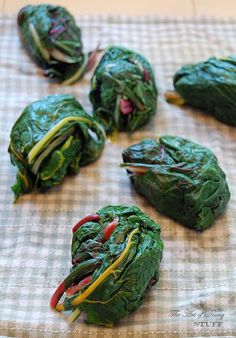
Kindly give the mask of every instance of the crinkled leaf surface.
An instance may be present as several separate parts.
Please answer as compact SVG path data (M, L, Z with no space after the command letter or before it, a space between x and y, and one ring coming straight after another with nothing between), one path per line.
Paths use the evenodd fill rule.
M73 284L77 284L81 278L89 274L93 276L89 285L84 286L79 292L69 297L66 297L64 301L64 310L79 310L85 312L86 316L86 322L100 325L111 326L121 318L138 308L143 301L148 289L159 280L159 267L162 257L163 243L160 237L160 226L147 216L138 207L121 205L119 206L108 206L101 209L96 213L101 217L98 221L88 221L77 229L74 233L72 241L72 262L75 262L71 271L79 271L79 278L73 278ZM104 241L104 230L114 219L118 219L118 223L108 240ZM77 306L71 304L80 298L93 287L99 278L101 279L97 286L93 288L93 291ZM121 257L125 249L126 254L116 267L108 274L103 278L105 271ZM133 237L128 245L129 239L133 232ZM91 264L89 269L85 262ZM71 283L67 279L67 284Z
M29 5L22 8L18 14L18 27L21 39L24 45L33 59L39 66L43 68L46 76L57 78L62 81L73 77L76 72L81 68L85 60L85 57L82 50L81 33L80 28L76 26L76 22L70 13L64 7L41 4L37 6ZM76 81L78 77L73 80Z
M236 103L235 99L236 93L236 58L231 57L223 59L218 59L214 57L210 57L207 61L183 66L174 76L174 85L176 90L184 99L186 103L198 108L204 109L208 113L214 116L219 120L230 125L236 126Z
M133 184L137 191L146 197L157 210L167 215L189 227L198 230L203 230L212 225L217 217L224 212L226 205L229 200L230 196L225 174L220 167L214 154L208 149L184 138L173 136L162 136L159 141L148 139L131 146L123 151L123 159Z
M17 199L23 192L29 192L35 184L38 188L48 188L54 185L60 184L64 176L68 173L77 173L82 165L85 165L96 160L100 155L104 147L105 137L103 128L95 119L90 117L83 109L79 102L73 96L67 95L52 95L43 98L33 103L26 107L14 125L11 132L9 150L12 163L18 167L18 172L16 184L12 187Z
M90 100L93 106L94 114L101 119L105 126L107 133L111 133L115 130L127 131L131 132L148 122L151 116L156 113L157 97L157 89L155 83L154 75L150 64L143 56L131 50L118 46L112 46L106 50L100 62L95 71L91 81Z

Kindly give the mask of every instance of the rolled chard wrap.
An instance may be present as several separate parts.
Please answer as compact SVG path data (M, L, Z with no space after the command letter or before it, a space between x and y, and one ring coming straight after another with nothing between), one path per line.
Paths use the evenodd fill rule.
M10 137L9 151L12 164L18 166L17 180L12 189L15 194L16 199L22 194L31 191L34 186L41 188L48 188L54 185L59 185L67 173L78 173L81 166L85 165L96 160L100 155L103 149L105 140L105 133L102 126L85 112L80 104L73 96L67 95L50 95L30 104L24 110L13 126Z
M194 107L202 109L219 120L229 125L236 126L236 103L235 99L236 93L236 57L231 57L223 59L218 59L214 57L210 57L207 61L194 64L185 65L177 71L174 77L174 85L176 92L167 92L166 95L167 101L179 105L186 103Z
M177 136L162 136L158 141L154 139L147 139L124 150L122 155L124 163L121 166L126 168L133 184L136 190L148 199L151 204L160 212L167 215L185 225L193 229L201 231L212 225L217 217L223 213L230 198L230 194L226 179L225 173L221 169L215 156L210 150L191 141Z
M112 133L115 130L132 132L149 121L152 115L156 114L157 96L158 95L153 72L150 63L141 55L131 50L118 46L112 46L106 50L92 77L91 81L90 100L93 106L95 116L99 117L103 123L108 134Z
M160 227L137 207L120 205L122 206L108 206L101 209L95 214L86 217L77 223L73 229L73 236L71 249L73 266L70 273L58 287L51 298L50 305L55 310L62 312L72 311L68 321L72 322L77 319L81 312L85 313L87 323L100 325L111 326L120 319L138 308L143 301L149 288L159 280L159 267L162 257L163 243L160 237ZM63 295L64 301L58 303Z
M51 78L56 78L66 84L71 84L82 78L85 72L91 69L95 62L96 51L86 54L83 53L83 48L81 38L81 32L74 19L70 13L64 7L43 4L39 5L29 5L24 7L19 11L17 20L20 37L24 46L28 51L33 60L44 70L44 74Z

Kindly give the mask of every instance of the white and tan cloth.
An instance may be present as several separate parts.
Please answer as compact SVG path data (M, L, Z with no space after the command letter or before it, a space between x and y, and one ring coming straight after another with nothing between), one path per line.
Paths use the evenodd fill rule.
M22 196L15 205L10 187L15 181L16 169L11 165L7 151L11 127L25 106L45 95L56 93L69 93L75 95L89 113L92 109L88 99L90 73L80 83L66 87L56 84L50 84L26 54L19 41L14 16L1 16L0 21L0 205L0 335L11 337L128 337L236 337L236 274L235 270L236 246L236 128L226 126L201 112L190 108L181 109L165 102L163 95L164 91L172 88L172 76L182 64L203 60L212 55L220 56L236 54L236 20L190 19L167 19L154 17L132 18L115 16L95 17L78 17L78 23L82 29L85 50L92 50L100 40L102 47L112 44L120 44L139 51L149 59L154 69L160 94L157 114L147 126L130 136L121 132L114 143L107 143L102 157L95 163L83 168L77 176L67 177L61 186L52 189L45 194L36 192ZM77 323L71 326L49 308L49 299L60 281L66 276L70 268L70 258L71 227L82 217L93 212L107 204L135 204L157 221L161 226L165 246L160 279L148 294L140 309L125 318L112 329L85 325L81 317ZM120 168L122 149L146 137L157 137L163 134L174 134L189 138L212 149L226 173L232 196L226 214L218 220L211 229L199 234L188 229L155 211L132 187L124 169Z

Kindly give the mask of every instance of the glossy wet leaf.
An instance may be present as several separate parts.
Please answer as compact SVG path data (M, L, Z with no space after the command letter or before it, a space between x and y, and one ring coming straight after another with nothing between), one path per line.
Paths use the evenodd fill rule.
M19 11L17 20L19 32L23 44L35 62L44 70L44 74L51 78L56 78L61 81L65 81L65 84L70 84L80 79L88 69L87 70L88 59L89 55L84 55L81 37L81 32L72 15L63 7L44 4L35 6L31 5L25 6Z
M51 186L60 184L67 173L77 173L80 167L96 160L100 155L103 149L105 140L105 135L102 126L95 119L90 117L75 98L69 95L51 95L33 103L26 107L14 125L11 132L11 139L9 147L9 151L11 158L11 162L18 167L17 181L12 189L17 199L23 193L31 191L34 186L41 188L50 188Z
M123 151L123 165L128 171L131 180L136 190L141 194L146 197L155 208L162 213L167 215L185 225L196 230L203 230L212 225L217 217L223 213L229 200L230 196L225 174L220 167L216 157L209 149L199 145L189 140L174 136L163 136L158 140L144 140L137 144L131 146Z
M152 115L156 114L157 96L157 91L153 71L149 62L141 55L131 50L118 46L112 46L106 50L100 62L95 71L91 81L90 100L93 106L95 116L99 117L105 126L107 133L112 133L114 130L127 131L131 132L148 122Z
M79 222L79 226L73 235L72 244L72 260L74 264L69 275L58 287L51 299L51 306L59 311L74 311L69 318L73 322L81 312L85 313L87 323L100 325L111 326L120 319L138 308L143 301L148 290L159 278L159 267L162 257L163 243L160 237L160 227L136 206L108 206L99 210L96 215L92 215ZM61 304L57 304L65 291L67 295ZM109 233L105 230L112 224L116 226Z
M210 57L207 61L183 66L180 70L178 70L174 77L174 86L176 91L185 100L181 102L186 103L194 107L202 109L209 114L214 116L219 120L230 125L236 126L236 103L235 99L236 93L236 57L231 57L223 59L218 59L214 57Z

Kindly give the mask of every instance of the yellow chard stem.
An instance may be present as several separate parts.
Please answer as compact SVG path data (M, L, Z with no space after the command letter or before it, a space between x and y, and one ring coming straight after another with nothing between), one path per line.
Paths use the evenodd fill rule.
M165 93L165 97L167 102L173 104L178 105L176 106L181 106L185 104L185 100L184 99L181 95L174 91L168 91L166 92Z
M69 85L73 83L79 79L80 79L83 74L85 69L86 69L88 58L88 57L86 54L84 57L84 61L83 63L75 73L69 78L62 82L62 85Z
M22 162L27 165L27 162L25 158L15 150L11 142L10 144L10 149L14 156Z
M130 234L128 238L127 245L126 247L118 258L100 275L83 293L79 295L71 302L71 306L76 306L80 304L95 290L97 286L102 283L104 279L114 272L114 271L124 259L128 253L130 249L132 243L132 239L135 234L139 231L139 228L135 228ZM64 305L62 304L58 304L55 309L59 311L63 311L64 309Z
M18 174L19 178L23 181L27 189L29 187L29 183L27 178L19 169Z
M34 160L37 155L45 145L64 125L70 122L76 121L85 123L92 124L92 122L84 117L69 116L63 119L50 130L48 132L31 150L28 155L28 161L30 165Z
M68 318L68 320L71 324L73 322L80 316L81 312L77 307L77 310L76 308Z
M35 27L33 23L31 22L29 25L29 31L30 31L35 43L38 48L38 49L43 57L47 62L50 60L50 55L47 49L44 48L40 40L40 38Z

